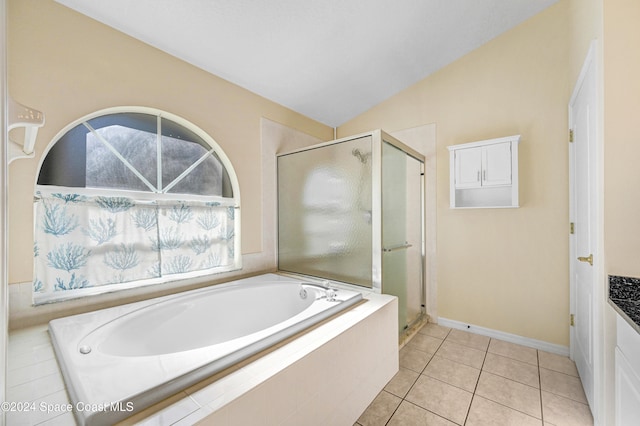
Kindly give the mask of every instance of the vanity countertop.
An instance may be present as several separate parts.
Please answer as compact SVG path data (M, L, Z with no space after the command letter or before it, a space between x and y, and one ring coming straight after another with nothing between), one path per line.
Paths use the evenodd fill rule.
M609 281L608 296L609 302L617 312L623 318L640 334L640 278L635 278L619 276L613 276L609 275Z

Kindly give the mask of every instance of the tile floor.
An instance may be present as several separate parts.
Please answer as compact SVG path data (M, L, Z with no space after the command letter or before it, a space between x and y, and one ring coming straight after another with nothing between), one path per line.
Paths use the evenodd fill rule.
M535 426L594 425L575 365L569 358L484 336L427 323L400 351L400 370L357 421L356 426L464 425Z

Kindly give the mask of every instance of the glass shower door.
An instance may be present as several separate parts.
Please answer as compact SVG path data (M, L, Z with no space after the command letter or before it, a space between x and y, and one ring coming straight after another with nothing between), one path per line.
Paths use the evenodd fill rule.
M383 141L382 152L382 275L383 292L398 297L399 329L400 333L421 317L423 303L423 240L422 222L423 163L390 143Z

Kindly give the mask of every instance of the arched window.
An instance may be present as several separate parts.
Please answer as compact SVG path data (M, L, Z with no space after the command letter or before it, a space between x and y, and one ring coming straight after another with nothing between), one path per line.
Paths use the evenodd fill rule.
M43 158L37 179L35 203L34 286L34 303L41 303L233 270L241 268L239 198L237 179L229 161L215 141L200 129L183 119L158 110L128 107L100 111L77 121L61 132Z

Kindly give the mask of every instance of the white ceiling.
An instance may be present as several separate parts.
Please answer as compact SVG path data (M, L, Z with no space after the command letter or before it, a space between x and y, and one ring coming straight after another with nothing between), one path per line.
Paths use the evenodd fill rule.
M333 127L340 125L427 76L553 4L559 0L108 0L55 0L65 5L179 58L262 96Z

